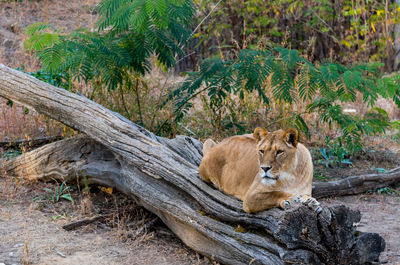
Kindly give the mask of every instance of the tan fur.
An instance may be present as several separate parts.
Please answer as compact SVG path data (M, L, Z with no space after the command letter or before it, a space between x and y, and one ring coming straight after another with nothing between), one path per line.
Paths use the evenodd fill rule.
M311 206L319 206L318 202L311 197L313 167L310 153L305 146L298 142L298 133L296 129L280 130L268 133L264 128L256 128L253 135L235 136L228 138L217 144L211 140L207 140L203 149L204 156L199 168L200 175L205 182L212 183L225 192L243 200L243 207L246 212L257 212L274 207L280 207L284 208L296 199Z
M212 139L208 139L204 142L203 147L203 154L207 153L210 149L216 145L216 144Z

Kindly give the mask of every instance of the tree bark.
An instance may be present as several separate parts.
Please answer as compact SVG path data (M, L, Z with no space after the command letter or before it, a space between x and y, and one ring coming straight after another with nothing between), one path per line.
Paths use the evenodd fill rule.
M367 174L354 176L350 176L346 178L340 180L325 182L313 183L313 197L317 198L321 198L331 196L335 196L350 195L359 194L365 192L369 190L373 190L384 187L400 182L400 167L399 167L383 173L377 174Z
M200 142L192 138L181 136L171 140L158 137L117 114L86 98L52 86L27 75L0 65L0 96L33 108L38 111L84 133L89 137L80 136L50 144L4 164L7 174L34 179L42 178L47 179L54 177L72 179L84 176L92 183L113 187L134 198L138 203L159 216L168 227L191 248L222 263L233 264L282 264L286 263L305 264L360 264L376 261L385 244L383 239L376 233L357 233L354 224L360 221L360 213L344 206L324 207L320 215L303 206L297 206L285 211L274 209L256 214L248 214L243 211L240 201L213 188L202 181L198 174L198 166L202 156ZM240 224L247 232L239 232L235 227Z

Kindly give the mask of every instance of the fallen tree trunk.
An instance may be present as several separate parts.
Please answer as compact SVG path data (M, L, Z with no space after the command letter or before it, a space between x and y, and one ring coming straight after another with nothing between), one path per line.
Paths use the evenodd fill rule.
M81 176L85 176L89 184L95 184L114 187L119 190L124 190L123 184L119 180L123 179L121 172L121 166L114 154L102 145L83 135L80 135L73 138L50 144L31 152L26 153L3 164L3 168L8 175L16 177L22 177L31 181L38 180L48 181L53 179L74 180ZM336 234L324 230L329 226L322 226L326 220L333 223L331 210L336 208L331 208L318 217L317 225L322 225L317 231L315 226L309 231L307 226L303 227L291 227L291 233L301 230L307 234L330 234L332 238ZM342 223L338 226L332 226L329 230L345 232L351 234L355 231L352 224L359 221L358 213L350 213L355 215L351 216L347 209L343 208L339 208L340 209L335 215L340 214L344 214L344 220L347 220L347 227L343 228L344 224ZM167 140L170 146L184 146L184 142L188 143L195 140L188 137L179 137L172 140ZM304 213L297 213L294 207L288 222L295 222L290 218L301 218ZM375 243L381 244L373 255L377 256L382 243L377 235L367 239L377 240ZM186 144L186 151L193 149L194 154L198 148L190 144ZM200 162L201 156L197 155L190 158L197 164ZM343 244L344 240L341 236L337 241ZM243 225L252 227L251 222ZM230 229L234 229L235 223L232 223ZM238 240L243 235L238 232ZM321 244L323 241L313 243L316 245ZM360 249L356 252L364 251L364 249ZM129 190L124 193L131 194ZM344 256L349 255L348 251ZM352 219L353 223L349 222Z
M400 167L393 169L388 171L384 173L374 174L367 174L354 176L350 176L340 180L325 182L313 183L313 196L316 198L321 198L331 196L339 196L346 195L359 194L365 192L369 190L373 190L384 187L400 182Z
M285 211L274 209L256 214L248 214L243 211L240 201L212 188L201 180L198 174L198 165L201 158L201 143L189 137L181 137L171 140L160 138L88 99L39 81L27 75L0 65L0 96L10 99L32 108L88 135L89 137L81 136L47 145L31 153L27 153L5 165L5 170L9 174L31 178L74 178L85 175L90 182L113 187L134 198L138 203L159 216L168 227L191 248L222 263L233 264L282 264L286 263L305 264L360 264L376 261L384 247L384 240L376 233L355 233L354 223L360 222L360 213L341 206L325 207L319 215L305 207L298 206ZM248 230L244 233L234 229L239 224Z

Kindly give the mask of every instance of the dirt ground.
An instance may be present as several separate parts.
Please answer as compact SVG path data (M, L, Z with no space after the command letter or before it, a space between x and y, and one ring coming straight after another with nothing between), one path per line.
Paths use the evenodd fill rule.
M215 263L189 249L167 228L158 220L154 225L147 230L137 230L142 228L147 218L154 219L153 215L119 194L112 195L98 190L90 193L90 201L87 195L75 189L71 192L76 201L74 205L65 200L53 204L44 199L35 200L38 196L46 195L42 188L54 189L55 183L25 183L16 181L10 178L0 177L0 264L32 264L51 265L56 264L63 265L82 264L89 265L116 264L120 265L127 264L166 264L215 264ZM62 228L63 225L79 220L87 219L107 213L108 218L76 229L72 231L67 231ZM136 231L142 231L139 235Z

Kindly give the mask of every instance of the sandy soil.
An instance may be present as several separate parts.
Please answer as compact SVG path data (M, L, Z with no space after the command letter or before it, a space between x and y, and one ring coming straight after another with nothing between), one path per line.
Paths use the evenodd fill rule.
M82 211L85 202L76 190L71 195L77 199L76 206L67 201L61 201L54 204L43 200L33 201L37 196L45 194L43 187L54 188L54 184L34 183L23 183L7 178L0 177L0 262L9 265L13 264L70 265L74 264L97 265L116 264L120 265L137 264L185 264L213 264L213 262L189 249L167 228L159 221L150 229L141 233L133 239L134 231L142 226L130 227L132 221L151 214L141 208L136 206L121 195L116 197L98 191L91 196L91 211ZM130 205L130 211L107 221L98 222L69 231L64 230L62 226L75 221L89 218L107 210L113 212L116 207L109 203L114 198L119 201L119 208L123 204Z
M61 265L72 264L98 265L105 264L209 264L204 259L187 249L171 234L163 235L158 232L153 232L149 239L135 246L122 242L115 238L115 231L99 228L89 233L84 233L80 231L68 232L62 229L60 225L67 220L52 221L48 215L36 210L32 210L29 205L16 203L12 205L4 206L0 209L0 235L2 239L0 243L0 263L11 264L35 264L50 265L57 264Z

